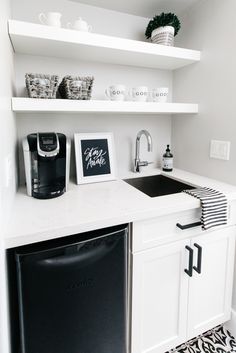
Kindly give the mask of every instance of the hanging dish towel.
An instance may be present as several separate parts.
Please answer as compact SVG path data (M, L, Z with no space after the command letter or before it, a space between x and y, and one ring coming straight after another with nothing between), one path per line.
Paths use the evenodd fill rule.
M184 192L199 199L201 203L202 212L201 221L203 230L207 230L213 227L219 226L227 224L227 216L228 204L226 196L220 192L206 187L203 187L190 190L184 190Z

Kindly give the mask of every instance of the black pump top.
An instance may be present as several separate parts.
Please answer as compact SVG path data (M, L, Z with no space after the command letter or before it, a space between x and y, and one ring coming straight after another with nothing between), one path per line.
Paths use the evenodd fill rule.
M165 154L162 156L168 158L172 158L173 156L171 152L169 146L170 146L168 143Z

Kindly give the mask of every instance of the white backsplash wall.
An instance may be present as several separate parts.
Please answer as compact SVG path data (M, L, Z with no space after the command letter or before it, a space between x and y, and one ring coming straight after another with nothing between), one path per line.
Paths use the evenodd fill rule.
M169 98L170 102L172 98L172 71L139 68L128 66L105 64L94 62L90 62L75 60L62 59L50 57L23 55L19 54L15 56L16 83L17 91L17 96L27 96L25 85L25 73L35 73L58 74L61 80L66 75L91 75L95 77L92 93L92 99L98 99L102 100L107 99L105 95L105 89L111 85L121 83L126 85L127 89L140 85L145 85L151 88L166 86L170 88Z
M20 115L18 117L18 129L20 157L20 167L21 183L24 182L24 177L21 141L23 137L30 133L40 131L53 131L65 133L68 137L73 138L74 132L113 132L115 142L116 158L118 169L118 174L122 177L131 169L135 151L135 140L137 132L145 127L151 134L153 139L153 152L147 152L147 144L144 136L141 141L141 158L155 163L147 168L152 168L160 163L160 156L164 151L165 144L170 142L170 138L171 122L169 117L137 117L129 115L104 115L82 115L73 114L65 115L61 114L39 115ZM74 143L72 145L71 174L72 180L74 180L75 174Z

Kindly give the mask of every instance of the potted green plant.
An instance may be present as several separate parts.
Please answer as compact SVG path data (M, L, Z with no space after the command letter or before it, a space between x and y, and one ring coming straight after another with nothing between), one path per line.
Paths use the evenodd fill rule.
M172 46L174 41L174 36L176 36L181 26L180 22L178 18L175 14L171 13L162 13L159 15L154 16L147 26L145 34L148 39L151 38L152 42L159 44Z

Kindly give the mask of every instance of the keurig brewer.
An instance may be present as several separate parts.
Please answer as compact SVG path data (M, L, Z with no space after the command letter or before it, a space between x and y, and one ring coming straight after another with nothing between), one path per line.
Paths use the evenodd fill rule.
M70 158L70 141L64 134L58 133L34 133L27 136L23 141L23 146L25 169L27 192L28 195L40 199L47 199L57 197L63 194L67 190L69 178Z

